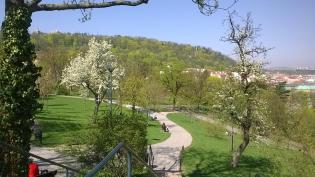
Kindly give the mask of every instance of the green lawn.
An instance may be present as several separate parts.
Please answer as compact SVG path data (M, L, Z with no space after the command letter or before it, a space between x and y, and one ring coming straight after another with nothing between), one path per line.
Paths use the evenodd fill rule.
M185 151L183 155L183 172L184 176L195 177L206 177L210 176L217 177L244 177L253 176L257 173L261 176L276 176L274 177L287 176L298 177L315 176L315 166L307 159L303 158L302 153L295 151L283 149L275 146L268 146L264 144L252 142L243 154L239 167L235 169L231 169L228 164L230 157L231 144L230 143L230 137L225 136L225 130L221 127L213 125L204 121L193 119L183 114L169 114L168 117L191 133L193 140L192 145L187 149ZM236 142L237 146L240 142L240 137L236 137Z
M94 108L94 102L90 100L86 100L81 98L76 98L60 96L52 96L44 101L44 105L43 110L36 115L37 121L38 119L43 130L43 146L53 146L63 144L70 144L72 139L87 130L88 130ZM149 144L156 143L164 140L170 135L167 133L163 133L159 124L157 121L151 121L150 119L148 127L148 132L147 136ZM99 115L106 110L106 105L102 103ZM34 143L38 142L32 141Z
M163 131L160 124L157 120L152 120L150 119L148 123L148 132L147 134L148 144L155 144L165 140L166 139L170 136L170 133L166 132Z

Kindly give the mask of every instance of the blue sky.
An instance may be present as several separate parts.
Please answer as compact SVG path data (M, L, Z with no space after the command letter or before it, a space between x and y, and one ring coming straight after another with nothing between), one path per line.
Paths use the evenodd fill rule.
M232 57L233 45L220 41L220 38L226 33L226 26L222 23L226 16L226 12L220 11L210 16L205 16L200 13L196 5L190 0L149 0L149 4L136 7L115 7L93 10L91 20L84 23L77 21L81 16L80 11L76 10L65 11L39 12L34 13L32 17L33 21L30 31L37 30L48 32L56 31L69 32L83 32L93 34L118 35L139 36L188 44L206 46ZM262 26L261 36L259 39L265 46L274 48L267 56L266 61L270 62L270 66L281 66L285 67L306 66L315 67L315 0L240 0L232 9L236 10L240 15L244 16L248 12L252 12L254 23ZM0 1L0 20L4 20L4 1ZM230 0L221 0L225 5ZM49 2L55 0L43 0L43 2Z

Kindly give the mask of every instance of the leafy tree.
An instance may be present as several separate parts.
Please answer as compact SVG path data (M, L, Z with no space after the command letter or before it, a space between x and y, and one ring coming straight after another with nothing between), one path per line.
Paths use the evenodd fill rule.
M128 74L126 78L124 80L122 84L122 89L123 99L125 100L133 106L131 107L133 111L136 111L136 105L140 105L141 106L145 104L144 101L146 101L145 98L145 94L143 90L144 84L144 77L136 71L132 71L134 72Z
M285 88L286 84L286 82L281 82L275 85L275 89L276 93L280 96L281 99L286 100L289 95L290 91L289 90Z
M164 86L171 94L173 108L174 111L176 106L177 100L177 96L178 98L179 93L183 88L186 83L186 74L184 71L184 66L182 63L178 62L173 62L175 63L171 63L165 67L163 71L161 71L160 78L161 76L161 81Z
M208 82L208 78L209 74L207 70L203 69L199 69L201 70L191 71L189 71L189 76L191 77L187 83L183 90L183 94L184 98L190 102L195 106L197 110L200 110L200 106L203 105L205 105L209 100L208 95L209 87Z
M163 86L159 80L159 79L151 75L145 80L143 89L145 97L146 102L146 106L151 109L157 110L158 108L159 110L158 105L160 105L162 101L166 96L165 90L163 87Z
M289 96L286 105L286 114L285 118L284 123L281 130L285 131L285 137L292 141L293 141L301 145L299 148L306 154L311 155L315 144L312 138L312 128L313 130L312 124L314 124L314 111L309 107L310 103L308 99L309 94L301 92L292 92ZM314 159L313 161L314 165L315 163Z
M72 58L76 55L71 53L73 52L70 50L64 49L66 48L54 47L57 45L52 45L54 46L49 46L44 50L40 50L37 54L37 58L35 63L36 65L41 67L42 68L41 73L42 77L45 77L45 79L40 79L39 83L41 87L42 86L44 85L46 86L50 86L48 94L58 90L59 89L61 80L62 72L65 67L69 62L68 58ZM46 92L48 88L49 87L46 87ZM42 87L39 89L42 90Z
M118 80L123 74L123 70L118 66L116 57L112 54L111 49L111 45L107 43L107 41L98 42L95 38L92 38L89 43L89 48L85 55L81 54L72 60L71 61L69 66L64 69L62 78L62 82L68 86L78 86L83 88L87 90L93 94L95 102L95 106L93 118L93 121L95 124L100 105L106 95L108 89L114 89L118 87Z
M146 137L147 119L144 115L136 113L127 113L114 110L112 113L108 112L101 116L99 123L94 127L88 130L88 132L84 134L75 140L80 145L71 148L74 155L78 157L79 161L86 165L89 169L93 167L92 165L101 161L118 143L123 142L127 145L140 157L144 159L146 155L147 141ZM126 153L122 150L114 159L109 162L106 169L101 171L113 177L122 176L126 176ZM135 162L137 160L133 160L133 171L137 171L140 168L142 172L144 167Z
M254 60L259 54L263 54L268 50L261 46L255 46L255 40L259 29L253 26L253 22L249 13L245 19L243 19L244 26L235 23L235 13L230 13L227 20L229 27L228 36L223 39L236 45L235 52L238 56L238 60L236 65L228 75L226 83L217 96L218 103L217 108L221 111L226 114L230 122L239 126L243 134L242 142L238 148L233 153L231 163L231 167L236 167L243 153L250 142L251 135L259 134L260 135L264 133L264 129L269 127L269 125L265 115L265 101L261 99L261 90L265 88L265 78L262 72L262 64Z

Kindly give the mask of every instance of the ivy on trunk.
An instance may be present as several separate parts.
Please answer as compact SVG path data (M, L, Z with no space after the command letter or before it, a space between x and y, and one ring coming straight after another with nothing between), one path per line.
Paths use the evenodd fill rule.
M5 19L1 28L3 37L1 42L2 52L0 60L0 141L20 148L28 152L30 149L31 128L36 110L41 106L37 101L39 97L39 91L36 85L36 81L40 75L40 68L36 67L33 62L36 56L34 46L31 42L28 30L31 24L31 17L33 12L40 11L65 10L70 9L104 8L123 5L128 6L135 6L147 3L149 0L123 1L111 1L95 3L85 3L88 1L80 1L78 4L75 0L58 4L45 4L40 0L25 1L23 0L5 0ZM0 176L10 176L15 177L27 176L28 168L28 157L4 148L0 147Z
M16 6L12 4L8 7L6 7L6 18L2 25L3 41L2 40L3 55L0 61L0 102L1 108L0 137L0 141L12 145L17 146L29 152L30 144L31 132L30 128L33 122L35 112L40 106L36 99L39 98L39 90L38 90L35 82L40 75L39 73L40 69L34 65L33 60L35 57L35 49L30 40L28 29L31 24L31 13L29 9L23 6ZM28 167L27 165L28 157L20 154L9 149L0 148L0 176L23 176L27 173Z

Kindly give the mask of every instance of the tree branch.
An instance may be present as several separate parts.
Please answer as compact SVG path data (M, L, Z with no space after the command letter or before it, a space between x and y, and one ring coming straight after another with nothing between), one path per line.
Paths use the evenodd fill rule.
M105 8L115 6L137 6L139 5L148 3L149 0L145 0L127 1L116 1L104 2L93 3L88 1L80 3L73 3L53 4L40 4L38 3L42 1L40 0L34 0L34 4L33 2L31 8L33 12L40 11L52 11L57 10L82 9L101 8Z
M199 9L201 13L208 16L216 12L216 10L228 10L236 4L239 0L231 0L232 2L229 6L225 7L220 7L219 4L220 6L219 1L221 0L192 0L193 3L197 4Z
M42 0L32 0L31 5L35 5L39 4Z

